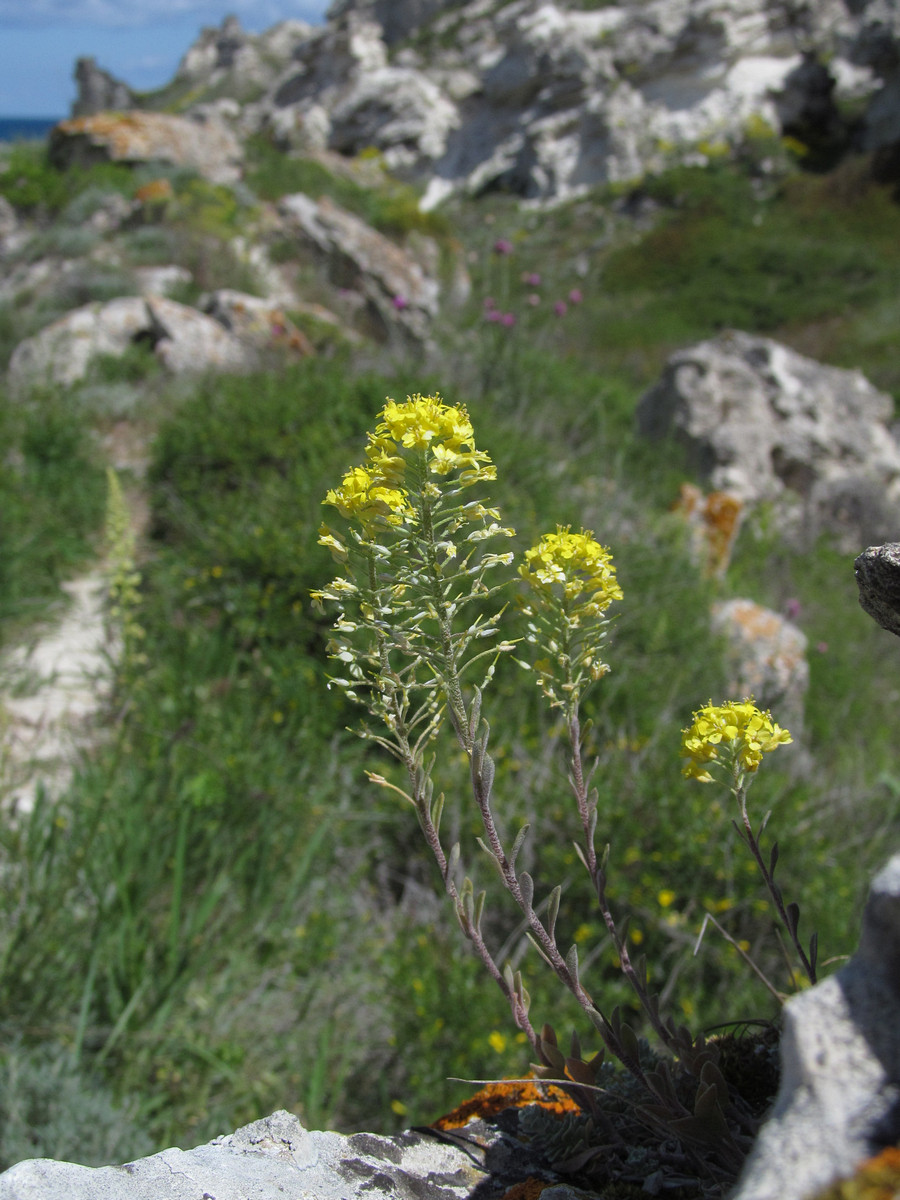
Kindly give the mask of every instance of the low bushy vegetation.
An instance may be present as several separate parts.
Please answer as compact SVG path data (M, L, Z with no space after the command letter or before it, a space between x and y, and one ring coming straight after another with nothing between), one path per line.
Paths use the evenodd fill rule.
M687 473L674 448L639 444L631 420L640 393L670 349L732 323L806 345L829 325L828 358L863 366L886 387L896 383L887 347L898 210L864 174L758 180L726 166L677 173L641 186L655 216L628 246L618 235L627 220L610 197L596 196L537 217L496 196L453 213L464 242L475 251L473 305L444 330L444 348L427 375L412 361L381 375L339 361L155 390L156 433L146 488L151 517L139 564L143 664L118 680L105 729L65 793L0 826L0 1117L16 1077L26 1110L51 1114L52 1079L86 1089L98 1111L95 1161L198 1142L282 1106L313 1127L389 1129L433 1120L468 1092L448 1079L522 1074L530 1056L493 984L464 950L409 807L366 782L365 769L386 770L378 751L346 730L356 718L338 690L327 689L326 622L308 599L332 574L328 551L317 543L324 494L360 456L363 436L386 397L433 391L468 409L498 469L491 499L515 519L519 552L549 524L585 525L613 550L624 595L606 653L613 670L585 703L600 795L600 842L611 842L610 900L652 965L668 1010L699 1028L774 1016L772 1000L731 947L708 934L695 957L696 936L707 907L785 991L792 985L753 867L744 861L727 805L679 775L680 729L723 684L721 650L707 631L711 600L745 594L782 611L789 605L810 639L812 677L800 754L772 764L760 789L777 825L783 876L819 937L821 962L852 951L865 885L897 828L900 779L891 715L898 703L884 634L857 608L851 562L824 544L803 555L787 551L762 519L747 521L724 582L703 580L669 507ZM49 395L3 405L1 618L9 632L100 547L104 486L85 411ZM638 1022L575 856L559 725L502 662L495 676L498 818L531 820L529 872L563 883L560 917L597 994ZM528 945L515 913L495 906L488 933L526 975L535 1019L564 1030L581 1023ZM320 170L262 149L253 186L260 195L319 188L352 208ZM467 768L445 747L446 822L469 850L478 829L462 798ZM169 255L167 226L128 235L147 262ZM4 1165L26 1152L20 1122L0 1145ZM77 1135L35 1138L35 1153L64 1153ZM122 379L142 379L125 361Z

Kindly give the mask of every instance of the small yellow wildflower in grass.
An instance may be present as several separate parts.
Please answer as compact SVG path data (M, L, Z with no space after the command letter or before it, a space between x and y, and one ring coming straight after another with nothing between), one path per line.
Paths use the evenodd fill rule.
M682 748L684 757L688 760L682 771L685 776L703 782L711 782L710 765L723 765L736 772L756 772L764 754L792 741L790 733L773 722L770 712L757 709L751 697L739 702L732 701L720 706L707 705L695 712L693 724L683 731Z
M507 1039L505 1035L500 1032L495 1030L488 1035L488 1042L491 1047L496 1053L501 1054L507 1049Z

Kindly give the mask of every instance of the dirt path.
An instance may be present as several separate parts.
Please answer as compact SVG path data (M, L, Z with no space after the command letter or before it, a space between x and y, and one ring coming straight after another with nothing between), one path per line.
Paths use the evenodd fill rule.
M110 643L104 620L105 576L104 563L98 563L90 571L61 586L69 601L61 617L44 621L0 660L0 807L22 814L31 811L41 786L58 795L66 789L79 754L97 738L97 719L109 698L116 658L116 646ZM116 470L126 470L139 482L146 470L149 432L127 421L118 421L103 439L104 456ZM149 522L146 497L138 482L125 491L136 535L139 540Z

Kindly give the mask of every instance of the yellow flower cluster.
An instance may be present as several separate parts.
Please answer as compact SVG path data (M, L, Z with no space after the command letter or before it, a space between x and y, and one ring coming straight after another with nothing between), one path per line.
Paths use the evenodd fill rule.
M566 602L571 604L583 597L587 597L579 606L580 612L587 616L600 617L612 602L623 598L610 553L596 541L590 531L572 533L569 527L558 526L556 532L543 535L537 544L525 553L525 562L519 569L519 575L538 591L551 591L555 585L560 585Z
M687 762L683 769L684 776L704 782L713 781L707 766L713 763L735 764L744 771L755 772L764 754L792 741L790 734L773 721L769 712L758 709L750 697L740 702L729 702L720 706L707 705L693 714L693 724L683 731L682 750Z
M361 466L353 468L345 474L340 486L327 492L324 503L336 506L342 515L348 519L357 518L364 526L371 526L377 518L382 518L388 525L399 525L410 511L406 494L402 489L387 486L382 476L375 470Z
M496 478L496 471L486 453L476 450L472 425L465 408L444 404L438 395L426 396L417 394L400 403L389 398L386 402L374 434L370 434L367 455L373 467L385 480L398 484L403 481L406 465L402 451L409 450L426 454L429 473L444 476L455 470L461 472L460 483L464 486Z

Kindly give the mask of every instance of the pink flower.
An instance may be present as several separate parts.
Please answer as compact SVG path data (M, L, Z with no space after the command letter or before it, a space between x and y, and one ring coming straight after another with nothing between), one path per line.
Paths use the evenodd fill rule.
M583 295L579 288L573 288L569 293L568 298L571 304L577 304L582 303Z
M561 300L554 303L554 313L559 317L566 315L567 311L567 306L565 302Z
M403 294L396 294L393 298L393 305L396 310L400 311L407 308L410 305L408 300Z
M816 650L821 654L827 653L829 648L828 643L824 641L819 641L816 646Z
M526 298L526 302L531 306L536 306L540 304L540 296L536 293L529 293Z
M492 310L496 308L495 301L493 297L488 296L483 300L483 305L486 310Z
M501 323L506 327L511 327L515 325L516 321L516 316L512 313L504 313L501 318Z
M503 255L507 255L511 254L513 250L513 246L512 242L504 238L498 238L494 244L493 249L496 254Z
M524 273L522 277L524 283L531 287L538 287L541 283L541 275L537 273Z
M792 621L796 620L800 614L802 605L797 598L789 598L785 603L785 614L788 619Z
M497 323L501 321L504 316L495 308L491 308L486 311L484 315L486 320L493 323Z

